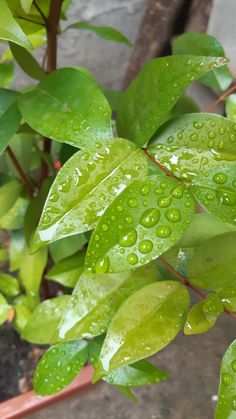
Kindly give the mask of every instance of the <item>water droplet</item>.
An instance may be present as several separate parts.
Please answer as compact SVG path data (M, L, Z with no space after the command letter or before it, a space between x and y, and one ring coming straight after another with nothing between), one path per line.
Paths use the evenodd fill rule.
M102 257L97 260L96 264L95 269L97 273L106 273L108 271L110 263L108 256L104 256L106 257Z
M230 385L233 381L233 376L231 374L227 373L223 373L222 378L224 384L226 385Z
M178 187L172 190L172 196L173 196L178 199L181 199L183 196L183 189L182 187Z
M217 198L218 200L221 204L231 206L236 204L236 194L232 189L225 187L223 188L217 188L216 193Z
M178 209L172 208L174 209L170 209L166 211L165 215L168 220L172 222L176 222L180 221L181 217L180 211Z
M128 224L132 224L133 220L134 219L130 216L126 216L125 218L125 222Z
M160 211L157 209L155 207L144 212L142 216L141 215L140 224L141 224L145 227L151 227L155 225L159 220L160 216Z
M129 247L135 244L137 239L137 233L135 229L133 229L129 231L129 232L122 236L122 237L119 241L120 246Z
M123 211L123 207L120 205L118 205L116 209L117 209L118 212L122 212Z
M190 135L190 140L193 141L197 141L198 137L199 136L195 133L194 133Z
M138 260L138 258L136 254L134 253L132 253L128 255L127 260L130 265L134 265L137 264Z
M100 234L96 234L94 238L95 238L96 241L99 241L101 237Z
M104 232L108 230L108 228L109 228L107 224L103 224L102 227L102 229Z
M210 139L214 139L215 137L215 133L212 131L211 130L208 134L208 138Z
M224 173L218 173L214 175L213 180L215 183L222 184L226 183L227 179L228 181L228 176Z
M142 195L147 195L150 191L150 189L148 185L143 185L140 191Z
M152 250L153 246L153 243L149 240L144 240L140 242L138 248L140 252L144 254L148 253Z
M236 359L232 361L231 366L233 371L236 372Z
M233 410L236 410L236 396L233 396L232 400L232 404L231 405Z
M53 202L54 202L58 201L59 197L59 196L56 192L54 193L53 193L49 196L49 200Z
M193 126L195 127L193 128L200 129L203 127L203 124L200 122L194 122Z
M159 227L158 225L156 232L157 236L159 236L161 238L166 238L170 236L171 232L170 228L169 227L164 225L160 225Z
M168 207L171 203L171 198L169 197L162 197L158 199L158 205L162 208Z
M45 213L42 218L42 222L46 224L50 222L51 220L51 216L50 218L49 214Z
M128 201L128 205L131 207L136 207L137 205L137 200L134 198L130 198Z

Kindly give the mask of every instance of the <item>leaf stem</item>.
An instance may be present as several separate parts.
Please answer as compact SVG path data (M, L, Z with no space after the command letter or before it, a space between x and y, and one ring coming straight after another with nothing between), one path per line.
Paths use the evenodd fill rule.
M29 197L32 198L33 196L33 192L34 192L29 180L28 179L26 175L16 157L14 153L10 147L8 146L6 150L6 151L15 167L21 179L22 184L24 185L27 190Z
M197 288L191 284L187 278L188 277L186 277L182 275L178 272L165 260L161 257L158 258L162 265L164 266L181 282L187 287L190 289L201 298L204 299L205 299L207 295ZM230 316L234 318L236 318L236 313L230 311L226 309L224 309L224 312Z
M46 17L41 9L36 2L36 0L33 0L33 4L41 16L45 23L47 27L48 24L48 20L47 17Z
M35 21L26 17L22 17L22 16L15 15L16 18L22 20L38 25L45 27L45 24L44 24L40 22Z
M143 150L147 157L159 168L165 173L172 178L176 180L178 180L178 178L173 174L165 167L158 162L148 151L146 148L143 148Z

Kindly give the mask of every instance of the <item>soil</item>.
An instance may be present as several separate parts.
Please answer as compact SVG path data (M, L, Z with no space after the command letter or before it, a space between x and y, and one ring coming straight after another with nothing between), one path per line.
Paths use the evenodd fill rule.
M4 327L0 327L0 402L21 394L31 389L32 389L32 379L35 368L39 359L42 355L45 349L31 345L25 341L21 340L18 334L12 329L10 325L2 326Z

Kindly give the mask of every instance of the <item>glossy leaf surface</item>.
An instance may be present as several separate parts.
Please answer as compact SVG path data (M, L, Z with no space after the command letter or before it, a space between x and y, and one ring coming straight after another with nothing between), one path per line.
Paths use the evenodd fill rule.
M49 270L46 275L46 278L57 282L67 287L73 288L78 280L83 271L84 265L85 255L86 251L84 250L75 254L68 258L64 259L60 261Z
M225 353L221 364L220 381L218 396L218 401L217 408L215 414L215 419L223 419L230 418L235 419L236 401L236 340L234 340L229 347Z
M231 311L236 311L236 281L230 285L227 286L220 289L217 293L221 300L225 308Z
M23 338L28 341L32 343L43 344L47 344L51 342L51 339L55 332L57 328L68 303L68 302L71 297L68 295L64 295L56 298L46 300L39 304L29 319L23 334Z
M143 180L135 181L130 185L113 201L100 219L90 241L85 263L85 268L89 271L100 273L123 271L129 269L133 269L152 260L174 245L174 244L181 236L190 221L194 208L194 204L190 195L186 189L177 181L171 179L163 174L158 175L148 176Z
M111 110L103 94L90 74L79 68L62 68L52 73L42 80L38 86L30 92L22 95L19 101L19 109L25 120L32 128L44 136L82 148L96 140L103 140L112 137L111 126Z
M155 134L148 147L148 150L155 158L159 162L176 176L180 178L190 179L212 167L229 164L230 161L236 160L236 125L231 121L218 115L202 113L187 114L169 121L160 128Z
M42 80L46 75L33 56L24 48L18 45L11 43L10 44L10 48L12 53L15 60L25 73L34 79L38 80Z
M22 260L19 272L19 277L23 286L29 294L36 294L39 290L42 278L42 275L46 265L47 261L47 250L46 248L40 249L37 253L33 254L29 253L28 248L22 256Z
M8 6L7 2L4 0L0 0L0 7L1 11L0 20L0 37L1 39L11 41L17 44L22 46L22 47L30 49L31 48L31 44L24 32L23 32L21 28L13 17L10 9Z
M184 328L184 334L187 335L198 334L206 332L215 324L217 317L218 316L208 316L204 313L203 309L204 305L204 301L201 301L193 306L189 312L186 321Z
M118 134L135 142L139 145L143 145L147 143L155 132L166 119L168 114L189 85L213 68L217 68L225 64L225 58L211 58L191 56L176 56L164 57L153 60L144 65L139 74L129 87L123 97L119 111L117 120Z
M236 257L235 253L236 243L236 232L230 232L212 238L205 242L196 250L189 266L189 273L188 277L191 282L198 287L213 290L218 290L223 287L230 285L236 280Z
M34 389L37 395L50 395L58 392L71 383L85 363L88 355L87 342L85 341L72 341L52 346L41 359L36 369L34 376Z
M101 275L97 274L89 275L83 274L79 279L74 289L72 298L69 302L58 329L58 334L61 339L73 339L88 336L94 336L99 335L105 331L109 323L119 307L126 299L132 293L146 285L156 281L157 277L157 268L152 264L145 267L142 267L133 272L129 271L118 274L111 274Z
M182 285L174 281L164 281L151 284L137 291L126 300L114 316L110 324L101 352L99 365L101 372L110 372L158 352L168 344L176 335L183 326L189 305L189 297L186 288Z
M115 197L126 187L130 180L137 179L145 175L147 168L146 157L140 149L129 141L122 139L115 139L102 142L95 142L93 147L86 147L86 149L75 154L67 161L58 174L51 188L43 210L34 241L34 248L70 235L83 232L94 228L100 216Z
M10 297L14 297L19 294L20 290L20 288L18 280L14 277L13 276L3 272L1 272L0 275L0 292Z

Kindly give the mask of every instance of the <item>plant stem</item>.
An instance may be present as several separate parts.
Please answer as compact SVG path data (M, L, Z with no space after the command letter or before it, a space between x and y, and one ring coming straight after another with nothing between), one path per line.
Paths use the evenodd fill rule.
M48 19L46 19L47 43L47 53L46 72L50 73L56 70L57 66L57 43L58 27L63 0L51 0ZM48 175L49 169L47 163L43 160L41 164L41 171L40 175L41 183ZM44 138L44 146L43 151L46 153L50 153L51 149L51 140L48 138Z
M165 173L172 178L176 180L178 180L178 178L170 172L167 168L162 165L148 152L146 148L143 148L143 150L147 157L159 168Z
M21 179L22 184L24 185L27 190L29 197L32 198L33 196L33 189L26 175L18 161L15 155L10 147L8 146L6 150L6 151L15 167Z
M187 287L190 289L201 298L204 299L208 296L207 295L197 288L191 284L187 278L179 273L166 261L161 257L158 258L162 265L164 266L181 282ZM236 313L230 311L226 309L224 309L224 312L230 316L234 318L236 318Z
M211 112L216 106L228 96L232 93L236 91L236 84L235 84L232 86L227 90L215 101L208 107L207 112Z

